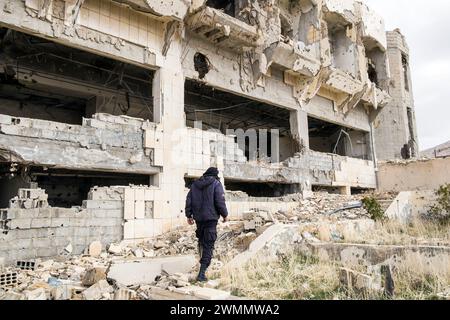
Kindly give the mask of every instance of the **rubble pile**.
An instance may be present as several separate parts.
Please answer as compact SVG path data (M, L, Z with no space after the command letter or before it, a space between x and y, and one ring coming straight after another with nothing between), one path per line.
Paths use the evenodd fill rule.
M125 286L108 277L108 271L114 261L135 261L165 257L198 254L198 246L194 226L184 226L159 236L151 240L137 244L125 241L110 244L105 249L99 241L92 242L81 256L72 256L69 244L67 251L51 260L21 261L14 267L7 267L0 271L9 280L0 285L0 299L26 299L30 300L49 299L86 299L90 300L151 299L154 288L176 292L173 289L188 287L195 281L196 270L186 273L175 272L171 274L163 270L151 284L136 284ZM276 223L286 223L290 224L331 220L346 220L367 218L367 214L360 201L363 196L347 196L324 193L317 193L306 199L300 199L298 207L289 212L279 211L273 214L258 209L243 213L242 220L218 224L218 235L215 247L215 256L209 269L213 273L220 270L223 265L247 249L252 242L269 227ZM303 237L307 239L309 234L303 233ZM310 238L317 239L310 234Z
M366 210L364 209L361 201L364 197L364 195L350 195L331 194L324 192L317 192L299 202L299 206L291 212L278 212L275 216L280 221L288 221L292 223L299 222L317 222L323 220L332 220L330 221L361 219L369 218Z

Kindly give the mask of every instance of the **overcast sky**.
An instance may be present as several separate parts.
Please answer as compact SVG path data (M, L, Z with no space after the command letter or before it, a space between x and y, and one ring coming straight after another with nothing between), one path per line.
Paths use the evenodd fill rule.
M417 0L365 0L368 5L384 17L387 31L399 28L406 37L410 50L413 86L416 110L420 149L423 150L432 147L450 140L450 0L431 0L427 1Z

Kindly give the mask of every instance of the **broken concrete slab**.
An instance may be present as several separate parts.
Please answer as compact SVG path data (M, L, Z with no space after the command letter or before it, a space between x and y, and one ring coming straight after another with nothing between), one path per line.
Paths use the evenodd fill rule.
M115 281L118 283L126 286L138 284L152 284L157 276L161 275L164 269L170 272L188 273L197 262L197 260L194 255L188 255L186 256L178 256L158 258L142 259L138 259L130 261L114 261L110 266L107 274L107 278Z
M47 300L47 296L44 288L37 288L37 289L30 291L24 291L26 298L26 300Z
M224 300L230 297L231 296L230 292L225 291L216 289L203 287L193 286L187 286L189 287L175 288L173 290L174 292L183 294L188 295L192 295L198 298L208 300Z
M96 267L98 268L93 268L88 270L84 276L82 280L83 285L88 287L93 285L101 280L106 280L106 269L104 268L100 268Z
M119 254L121 253L123 249L121 245L120 244L116 244L112 243L113 244L110 244L108 248L108 252L112 254Z
M133 291L126 288L119 288L114 294L114 300L134 300L136 297L136 292Z
M82 295L85 300L98 300L105 296L110 294L114 291L113 287L109 285L109 283L105 280L101 280L95 284L82 292Z
M357 292L361 292L380 291L382 288L380 283L375 278L357 271L346 268L340 268L339 272L339 277L341 285L345 287L348 290Z
M277 223L273 225L268 228L258 237L250 243L248 250L245 251L234 257L226 266L230 268L237 268L242 266L259 253L263 249L269 246L271 242L279 236L287 231L288 232L298 227L291 225L286 225ZM288 243L285 244L288 245Z

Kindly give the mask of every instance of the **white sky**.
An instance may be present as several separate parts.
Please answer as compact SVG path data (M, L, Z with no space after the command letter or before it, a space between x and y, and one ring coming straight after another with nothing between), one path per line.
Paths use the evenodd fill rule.
M410 48L413 89L420 148L422 150L432 147L450 140L450 0L365 0L368 5L384 17L387 31L399 28L405 36Z

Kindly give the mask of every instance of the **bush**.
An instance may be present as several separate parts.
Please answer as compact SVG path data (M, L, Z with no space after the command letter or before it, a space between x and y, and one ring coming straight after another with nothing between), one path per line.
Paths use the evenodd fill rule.
M432 218L437 220L440 223L445 225L450 224L450 184L446 184L439 187L439 188L435 193L437 197L437 204L433 206L430 211Z
M386 216L385 218L384 212L381 206L377 200L375 198L371 197L367 197L362 200L362 202L364 207L370 216L372 220L377 221L381 221L385 220Z

